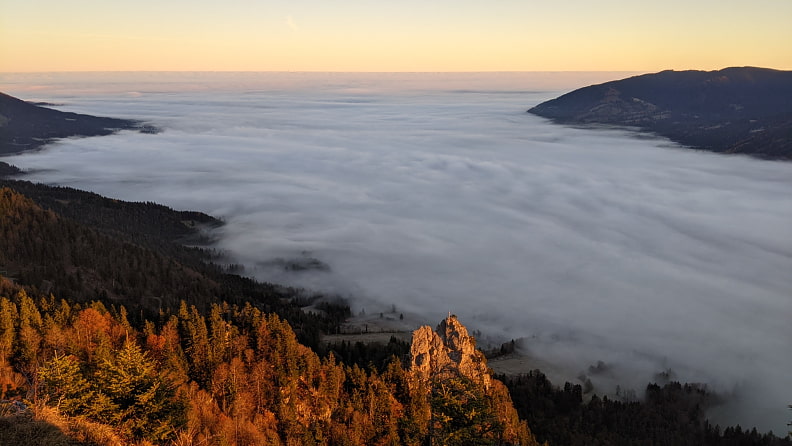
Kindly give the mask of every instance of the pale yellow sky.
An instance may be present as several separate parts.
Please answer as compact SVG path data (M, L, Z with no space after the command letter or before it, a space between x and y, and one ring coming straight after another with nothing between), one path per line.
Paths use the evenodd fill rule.
M393 2L365 0L328 1L200 0L141 0L134 2L87 0L1 0L0 5L0 72L46 71L432 71L521 71L606 70L655 71L665 69L710 69L747 65L792 70L792 0L665 0L652 3L621 0L496 1L404 0Z

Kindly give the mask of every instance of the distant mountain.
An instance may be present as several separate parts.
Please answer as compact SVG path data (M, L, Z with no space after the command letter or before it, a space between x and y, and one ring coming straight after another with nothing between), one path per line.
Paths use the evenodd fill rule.
M666 71L585 87L533 107L529 112L563 124L603 124L634 127L661 135L679 143L695 148L724 153L739 153L774 159L792 159L792 72L752 67L735 67L716 71Z
M139 129L146 132L156 131L151 127L144 125L139 121L93 116L68 112L63 112L35 105L2 93L0 93L0 155L15 153L38 148L58 138L81 136L93 136L108 135L123 129Z

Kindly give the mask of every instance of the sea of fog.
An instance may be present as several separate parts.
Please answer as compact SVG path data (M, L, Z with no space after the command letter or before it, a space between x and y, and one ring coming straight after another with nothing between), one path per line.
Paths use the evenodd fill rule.
M0 74L0 90L25 99L55 103L60 110L145 120L164 129L156 135L125 131L113 136L62 140L42 150L3 159L28 171L30 180L75 187L126 200L160 202L178 209L197 209L225 219L218 244L258 278L349 297L355 311L377 312L392 306L434 324L451 311L490 340L524 339L521 347L531 355L574 371L603 360L609 371L591 378L603 389L617 382L638 392L659 372L672 370L677 380L706 383L729 400L711 413L718 421L786 433L792 388L792 163L766 161L683 149L666 140L620 130L564 127L526 113L527 108L577 87L625 75L604 73L402 74L235 73ZM330 267L325 270L285 271L273 259L316 259Z

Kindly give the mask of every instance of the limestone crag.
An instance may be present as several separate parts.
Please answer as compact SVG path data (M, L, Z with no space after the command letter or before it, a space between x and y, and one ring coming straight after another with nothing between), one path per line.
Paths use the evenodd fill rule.
M468 334L467 330L453 314L440 323L434 332L429 326L422 326L413 333L411 352L412 361L411 370L414 376L424 382L434 379L441 379L458 375L464 376L474 382L482 385L485 389L489 389L491 382L490 374L483 353L476 350L475 339Z

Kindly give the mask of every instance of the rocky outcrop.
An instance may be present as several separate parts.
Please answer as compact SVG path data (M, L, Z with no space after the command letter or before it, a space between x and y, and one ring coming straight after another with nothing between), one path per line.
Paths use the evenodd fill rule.
M533 107L529 112L563 124L601 124L632 127L658 134L690 147L718 152L749 154L765 158L792 160L792 100L792 72L750 67L738 67L714 71L666 71L638 76L582 88Z
M486 364L486 359L482 352L476 350L475 339L469 335L465 326L453 314L442 321L434 331L428 326L423 326L413 333L411 352L412 361L411 369L415 377L424 382L434 379L439 379L460 375L489 390L491 383L490 373Z
M519 419L507 389L500 381L492 378L484 354L476 349L476 342L456 316L450 315L434 329L425 325L413 333L411 352L411 392L425 393L429 398L431 408L427 421L433 436L439 444L445 444L444 438L455 444L467 444L466 438L475 441L487 440L494 444L506 444L532 446L537 444L526 423Z

